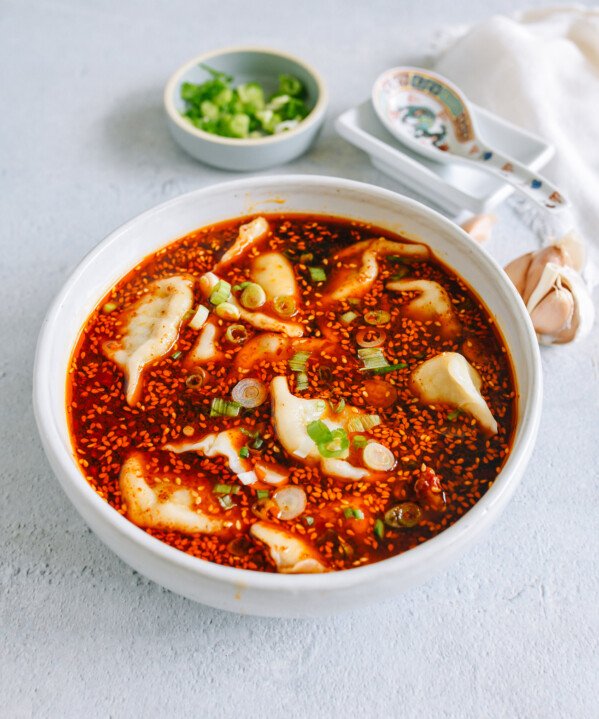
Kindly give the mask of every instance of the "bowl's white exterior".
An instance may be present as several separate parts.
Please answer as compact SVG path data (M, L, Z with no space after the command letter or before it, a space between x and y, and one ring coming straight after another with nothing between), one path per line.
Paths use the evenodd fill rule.
M45 452L67 495L94 532L116 553L139 572L177 593L208 605L242 613L272 616L311 616L339 611L394 595L434 574L477 538L493 523L516 489L533 448L541 411L541 371L537 341L522 301L500 267L457 226L421 204L381 188L335 178L308 176L281 176L239 180L192 192L152 209L112 233L82 261L51 306L40 333L34 371L34 409ZM135 264L150 253L198 227L255 212L299 212L328 214L358 219L425 241L445 263L454 268L478 293L491 312L510 347L519 391L518 423L513 451L491 489L463 518L435 538L402 555L361 568L321 575L275 575L224 567L194 558L158 541L121 516L94 492L79 470L70 444L65 408L65 381L69 357L82 325L101 297Z
M328 102L328 95L325 83L317 71L298 58L277 50L254 47L234 47L207 53L193 59L178 69L168 81L164 94L164 103L169 129L176 142L193 157L212 166L227 170L242 171L256 171L288 162L306 152L315 139L323 123ZM308 100L313 106L309 116L295 128L280 134L261 138L236 139L218 136L197 129L180 114L185 106L179 95L182 82L202 82L206 74L199 68L202 63L234 77L236 82L256 80L263 82L269 78L276 79L279 74L293 74L303 82L307 90Z

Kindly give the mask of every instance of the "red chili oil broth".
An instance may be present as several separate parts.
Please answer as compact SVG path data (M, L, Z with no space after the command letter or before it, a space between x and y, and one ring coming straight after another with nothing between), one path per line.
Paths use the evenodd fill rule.
M373 562L407 551L443 531L467 512L490 487L509 454L516 417L516 389L508 351L487 309L464 282L435 258L422 263L381 258L378 281L358 306L345 301L324 307L319 306L324 284L312 282L308 266L323 267L329 275L333 253L352 243L379 236L402 242L410 241L380 228L338 218L310 215L268 214L271 232L260 249L281 251L293 262L302 300L298 318L306 327L305 336L321 337L323 328L342 335L342 351L334 356L311 356L308 362L309 389L295 392L295 377L285 363L259 366L250 374L268 385L276 374L286 374L292 392L306 398L320 398L337 403L343 398L349 404L380 416L382 423L366 434L390 448L397 459L396 468L380 481L345 481L328 477L288 456L278 442L270 422L270 402L232 418L209 418L212 398L228 398L239 377L231 377L230 366L239 345L226 345L226 363L204 366L209 380L198 389L185 384L192 371L184 367L185 354L197 339L197 332L185 325L172 352L145 371L141 403L131 408L125 401L123 372L101 352L103 343L117 335L119 311L134 303L152 281L179 274L197 277L211 270L223 251L235 240L240 225L253 218L239 218L196 230L145 258L112 289L89 317L73 350L67 382L67 407L72 444L81 471L99 495L124 514L118 479L122 464L133 451L143 452L150 475L173 478L184 487L196 490L199 482L239 484L221 457L207 458L194 453L175 454L161 449L166 442L189 439L182 428L194 427L193 440L213 431L240 426L259 432L264 441L259 449L250 449L251 457L271 460L290 468L290 485L301 485L307 495L307 507L301 516L291 521L268 520L296 533L317 548L330 569L341 570ZM393 385L398 400L389 408L369 407L361 391L365 380L374 378L360 369L355 333L368 326L361 317L369 310L390 310L407 302L415 295L385 291L384 283L397 274L436 281L448 290L463 326L462 336L443 340L436 325L393 314L382 349L389 364L405 363L407 367L376 379ZM473 341L478 361L470 360L483 377L482 392L498 424L498 434L485 436L472 418L441 405L432 407L422 404L409 388L410 372L422 362L444 351L461 352L465 337ZM234 527L224 536L186 534L147 528L149 534L187 553L217 563L261 571L276 571L266 546L250 538L248 528L264 512L255 488L247 485L232 496L234 507L225 511L214 496L203 496L203 508L231 519ZM426 505L413 488L423 462L441 476L446 504L442 512ZM420 504L422 516L416 527L379 531L384 513L391 507L406 500ZM223 271L222 277L233 285L248 278L250 254ZM360 315L348 327L339 317L350 310ZM347 516L347 507L362 511L364 519ZM194 306L205 301L195 285ZM102 311L107 301L119 307L113 312ZM309 261L299 261L307 253L314 255ZM353 448L350 462L360 451ZM257 332L248 326L250 338Z

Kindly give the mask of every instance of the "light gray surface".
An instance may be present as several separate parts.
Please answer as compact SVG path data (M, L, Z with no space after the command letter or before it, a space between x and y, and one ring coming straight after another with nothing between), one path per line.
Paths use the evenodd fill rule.
M161 112L161 89L168 75L187 58L214 47L247 42L278 46L301 55L321 69L331 88L331 108L325 130L310 155L275 171L334 174L401 189L367 164L366 157L333 134L332 119L368 95L370 83L383 68L401 62L422 63L432 31L449 23L474 21L496 10L514 10L519 3L504 1L483 4L474 0L415 2L169 2L77 1L41 2L4 0L0 5L0 65L3 77L0 121L2 348L0 371L0 489L0 716L58 717L127 716L284 717L597 717L598 552L599 548L597 442L598 333L579 347L544 351L545 405L539 442L529 470L511 506L486 539L440 577L398 599L352 614L316 621L280 621L237 617L195 605L134 574L89 532L59 488L40 449L30 405L31 374L36 335L49 302L82 256L114 227L157 202L233 175L210 170L187 158L169 139ZM491 251L503 261L523 248L529 238L509 209L503 209Z

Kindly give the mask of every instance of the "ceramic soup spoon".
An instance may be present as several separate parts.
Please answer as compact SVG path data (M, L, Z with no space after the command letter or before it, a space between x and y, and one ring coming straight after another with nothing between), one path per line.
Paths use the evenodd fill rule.
M414 151L435 161L467 163L501 177L548 211L562 233L573 226L568 212L563 212L570 204L553 184L514 159L487 145L476 128L473 115L469 108L467 100L457 87L441 76L432 72L410 67L398 67L386 71L375 82L372 92L372 100L375 111L388 130L405 145Z

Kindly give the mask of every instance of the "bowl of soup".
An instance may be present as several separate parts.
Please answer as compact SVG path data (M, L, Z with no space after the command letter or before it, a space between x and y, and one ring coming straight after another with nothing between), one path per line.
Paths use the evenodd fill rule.
M240 180L198 190L151 209L112 233L81 262L50 308L39 337L34 374L34 407L43 447L64 491L93 531L129 565L154 581L193 600L230 611L269 616L311 616L339 611L396 595L439 571L489 529L515 491L534 446L541 408L541 370L536 339L522 300L498 265L457 226L420 203L380 188L337 178L286 175Z

